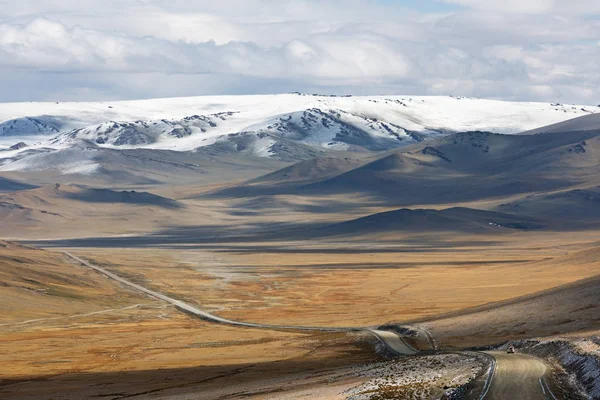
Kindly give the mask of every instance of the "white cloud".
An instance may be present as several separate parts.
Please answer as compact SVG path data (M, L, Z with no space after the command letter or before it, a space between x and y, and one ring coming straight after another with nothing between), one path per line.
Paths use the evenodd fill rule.
M474 8L482 11L495 13L500 12L514 14L529 14L552 13L567 15L579 14L580 15L588 15L600 12L600 4L595 0L571 0L567 1L561 0L503 0L499 1L495 0L443 0L446 2Z
M551 10L556 6L556 2L553 0L504 0L500 1L476 0L446 0L447 2L480 9L485 11L517 13L536 13L547 12Z
M596 1L583 0L566 3L553 0L516 1L446 0L466 7L453 12L425 14L372 0L287 1L261 0L182 1L142 0L138 1L98 0L33 0L26 2L0 1L0 84L18 90L2 90L0 100L129 98L227 93L275 92L292 90L367 93L427 93L572 102L595 102L600 81L596 67L599 61L597 33L600 29L600 19L594 16L600 9Z

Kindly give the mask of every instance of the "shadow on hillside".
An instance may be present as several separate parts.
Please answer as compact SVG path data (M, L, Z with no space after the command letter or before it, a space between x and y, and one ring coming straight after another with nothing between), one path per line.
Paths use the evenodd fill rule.
M241 185L222 189L200 196L205 198L220 199L246 199L252 205L252 198L286 195L307 197L340 196L356 196L370 199L371 205L404 207L417 204L422 205L446 204L507 197L536 192L543 192L572 187L575 183L572 179L552 178L523 173L518 177L503 174L489 175L484 171L461 176L454 174L407 176L402 177L355 174L351 171L335 177L311 184ZM317 205L313 211L322 212ZM335 207L327 207L328 211ZM343 203L336 206L344 207Z
M24 243L38 247L57 248L80 247L113 248L159 248L202 249L233 252L296 253L358 253L407 253L423 251L433 252L439 249L472 246L489 245L494 241L460 240L446 241L434 232L427 234L420 232L401 240L391 240L379 239L367 242L357 239L348 243L349 237L329 237L329 242L323 242L324 236L312 236L306 233L314 234L329 225L318 223L308 223L300 224L278 223L276 224L258 224L248 228L213 226L175 226L152 234L133 236L95 237L68 239L21 241ZM298 243L317 246L314 248L298 247Z
M170 394L195 396L207 391L216 392L225 387L224 394L233 392L236 390L227 390L235 379L235 385L250 384L254 386L264 380L263 389L268 391L277 387L277 381L284 380L290 383L297 381L298 376L293 374L330 370L375 359L369 350L358 347L344 352L340 357L321 360L292 359L282 361L215 366L205 366L151 370L87 373L68 373L53 377L35 376L17 380L0 379L0 397L15 399L39 399L42 392L44 398L121 398L147 395Z
M5 192L11 192L23 190L33 189L37 187L29 184L17 181L7 178L0 176L0 193Z
M80 192L68 193L65 196L74 200L93 203L119 203L139 205L150 205L170 209L178 209L183 207L181 204L174 200L156 195L147 192L125 191L115 191L107 189L86 189Z

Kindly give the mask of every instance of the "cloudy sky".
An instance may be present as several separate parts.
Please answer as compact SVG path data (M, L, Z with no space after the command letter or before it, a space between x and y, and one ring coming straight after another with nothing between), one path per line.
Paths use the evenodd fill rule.
M0 101L125 99L217 94L277 93L295 91L344 94L445 94L516 100L534 100L599 104L600 98L600 0L214 0L0 0Z

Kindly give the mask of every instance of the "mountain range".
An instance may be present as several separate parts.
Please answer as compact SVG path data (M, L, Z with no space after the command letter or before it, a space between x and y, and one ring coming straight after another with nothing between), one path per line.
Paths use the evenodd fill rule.
M483 233L522 230L570 230L592 229L600 223L598 211L600 188L600 115L579 107L552 104L499 102L464 98L366 98L293 95L182 99L113 103L108 113L137 104L141 117L159 112L160 103L171 104L170 118L151 124L141 120L117 123L106 122L65 131L57 122L105 118L100 103L85 103L68 118L58 112L50 118L53 136L36 144L0 151L0 191L7 193L35 188L53 188L57 182L80 193L51 200L46 194L33 196L47 202L32 203L10 194L2 196L2 214L27 229L31 222L77 220L78 210L93 206L103 213L116 203L126 212L131 189L152 192L134 200L162 216L156 220L144 213L150 227L163 227L169 219L186 225L190 215L209 205L224 205L222 221L252 218L241 225L232 221L231 233L277 231L277 224L261 222L260 218L271 219L274 212L304 214L306 210L320 218L315 226L286 222L291 237L375 235L414 231L426 226L430 232L458 231ZM175 104L182 105L179 114L201 101L208 113L179 119L180 138L173 133ZM240 124L244 113L246 131L222 135L221 125ZM276 106L276 98L289 113L264 126ZM290 112L293 102L294 108L321 101L321 112L313 108ZM184 147L164 148L164 135L172 136L165 141L188 143ZM256 151L255 140L272 141L267 150ZM124 136L149 142L117 144ZM346 107L347 111L322 111L326 106ZM247 115L253 113L257 116L252 129ZM54 104L67 112L74 104ZM158 199L171 207L156 208ZM196 147L204 138L213 144ZM31 124L43 119L25 116ZM41 104L33 104L31 110L40 111ZM544 127L537 126L543 121L552 123ZM251 107L250 100L263 101ZM58 200L60 207L49 207Z
M96 160L103 150L161 150L214 155L230 155L272 159L290 163L341 152L367 155L399 148L461 132L482 132L512 134L566 121L572 118L599 112L599 107L550 103L520 103L457 97L379 96L324 96L296 93L278 95L202 97L90 103L5 103L0 106L0 171L31 171L56 170L63 174L92 175L102 170L103 164Z

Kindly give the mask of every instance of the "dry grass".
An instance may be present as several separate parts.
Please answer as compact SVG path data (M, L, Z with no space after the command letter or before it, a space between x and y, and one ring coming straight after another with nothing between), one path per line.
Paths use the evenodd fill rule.
M141 300L138 294L119 288L97 274L75 265L63 254L40 250L0 241L0 321L0 325L28 320L86 313L115 308L119 308L139 303Z
M0 367L0 397L26 399L62 398L75 399L95 397L118 398L146 393L167 394L172 391L187 393L194 398L219 398L244 391L261 393L280 390L283 386L287 391L322 386L332 377L347 379L346 386L355 382L357 378L343 378L344 367L373 359L372 347L354 337L341 334L302 334L224 327L192 319L169 308L144 307L139 309L73 320L60 326L56 322L35 326L19 332L0 333L0 353L4 356Z
M207 188L164 188L161 195L178 199L185 207L176 211L147 206L81 203L59 199L27 199L29 207L59 213L65 217L33 214L34 220L12 215L5 236L36 238L117 235L145 235L172 226L201 228L202 236L181 237L186 240L158 246L119 248L77 248L70 251L135 282L199 306L218 315L236 320L277 324L325 326L361 326L420 320L435 320L440 315L521 296L600 274L600 262L590 249L597 245L598 232L523 232L483 236L454 233L383 234L378 236L298 241L287 240L222 242L213 238L228 233L247 233L260 226L267 231L281 223L294 224L339 221L389 209L362 198L330 197L273 196L265 208L248 206L245 199L220 200L194 197ZM242 329L210 324L185 316L156 300L142 296L73 263L61 254L2 243L0 249L0 397L42 398L57 395L67 398L98 396L117 398L140 393L214 398L239 396L260 398L312 396L333 377L344 375L343 367L373 358L372 348L355 336ZM496 331L467 332L475 341L460 341L460 323L437 329L441 343L458 346L496 342L506 337L511 321L505 319ZM326 396L336 398L344 385L357 382L351 378ZM598 329L597 325L576 327L582 331ZM523 335L539 332L532 324ZM477 319L460 320L476 326Z
M344 326L362 326L395 321L410 321L536 292L600 273L600 264L592 260L571 262L567 254L588 246L585 242L592 238L591 234L571 237L572 242L565 241L560 235L517 235L486 243L456 246L450 243L424 248L399 244L363 243L359 246L355 244L309 244L293 247L288 243L246 244L224 245L222 250L180 249L176 250L144 249L76 249L77 253L147 286L183 299L228 318L254 322L301 325ZM456 237L455 243L486 239L470 237Z
M3 284L0 288L3 310L0 328L0 398L74 398L105 396L112 398L142 392L189 388L195 393L211 386L213 393L222 393L223 381L237 382L239 387L227 385L229 393L244 387L259 391L270 390L281 380L294 389L303 386L294 382L308 369L339 375L339 367L373 359L373 346L352 335L317 333L301 333L235 328L207 323L190 317L156 300L130 292L96 273L70 263L63 255L2 242L0 246L0 271ZM172 383L175 375L178 383Z

